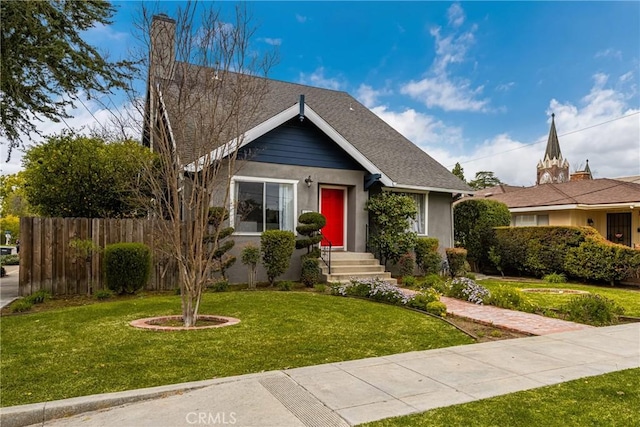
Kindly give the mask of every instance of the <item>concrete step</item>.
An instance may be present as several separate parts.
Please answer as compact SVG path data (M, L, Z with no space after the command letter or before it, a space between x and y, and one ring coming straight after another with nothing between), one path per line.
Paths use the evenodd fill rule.
M331 270L332 274L341 273L359 274L360 273L380 273L384 272L384 268L381 264L373 265L336 265L332 262L331 266ZM323 274L328 273L328 268L326 265L322 265L321 267Z
M365 266L375 266L380 265L378 260L374 258L370 259L336 259L332 257L331 260L332 267L335 266L352 266L356 265Z
M349 252L335 251L331 252L331 256L332 262L335 258L335 260L350 260L371 259L375 259L374 255L370 253Z
M349 283L353 279L369 279L378 278L385 281L393 284L397 284L397 280L391 277L391 274L387 272L377 273L358 273L357 275L352 273L339 273L327 275L323 275L323 278L329 283L333 283L337 282L342 283Z

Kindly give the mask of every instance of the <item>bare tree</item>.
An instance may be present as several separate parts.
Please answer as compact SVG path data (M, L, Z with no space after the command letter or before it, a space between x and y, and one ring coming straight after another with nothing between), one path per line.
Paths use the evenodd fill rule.
M250 126L255 124L268 89L268 82L264 77L276 59L275 51L259 54L249 45L255 30L245 5L236 6L234 18L228 21L209 3L204 10L190 2L178 9L173 20L165 15L154 15L148 9L143 9L141 29L149 36L150 56L143 140L157 156L157 161L146 171L149 210L159 221L159 237L163 242L164 255L175 260L179 271L184 326L195 326L202 294L215 266L214 256L219 235L225 224L212 225L209 219L209 209L213 201L219 206L229 206L230 180L236 171L238 151Z

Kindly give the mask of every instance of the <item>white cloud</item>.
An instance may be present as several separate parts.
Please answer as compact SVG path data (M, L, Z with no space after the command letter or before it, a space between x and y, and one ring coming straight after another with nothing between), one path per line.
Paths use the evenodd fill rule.
M390 95L391 91L387 89L375 90L370 86L362 83L356 92L356 98L364 105L368 108L372 108L376 106L379 97L382 96Z
M612 48L607 48L609 49L602 50L597 52L594 56L594 58L607 58L622 59L622 53L620 50L616 50Z
M431 116L418 112L413 109L409 109L399 112L389 110L387 106L377 106L370 109L376 114L405 137L423 148L431 155L431 146L460 146L462 142L462 131L460 128L447 126L445 123Z
M343 84L339 79L335 78L329 78L325 77L324 72L325 72L324 67L318 67L313 73L309 74L304 73L300 72L299 83L313 86L336 90L340 90L343 86Z
M104 41L105 39L109 40L118 41L124 41L131 35L127 32L120 32L115 30L111 25L98 24L93 27L87 30L84 34L85 37L89 39L94 39Z
M264 38L263 41L268 44L274 46L280 46L282 43L282 39L278 38Z
M453 3L447 11L447 14L449 25L456 27L458 27L463 24L465 19L465 15L463 10L459 3Z
M307 17L299 14L296 14L296 18L297 22L301 23L305 23L307 21Z
M474 25L468 30L461 33L456 30L464 21L464 13L460 5L456 3L448 11L449 21L454 30L451 34L443 35L443 29L438 27L430 29L430 34L434 37L436 56L430 68L423 79L410 81L401 87L401 92L423 103L430 108L440 108L446 111L489 111L490 100L486 98L479 98L483 92L484 86L474 87L469 79L452 75L449 67L453 64L458 64L466 61L469 48L475 43L475 32L478 26Z
M401 92L421 101L429 108L439 107L446 111L487 111L489 99L477 99L476 97L482 93L483 87L471 88L469 80L458 78L452 79L446 76L442 75L432 78L426 78L419 81L410 81L401 88Z
M515 86L515 82L510 82L506 83L502 83L497 85L495 89L498 91L505 92L506 92L510 90Z

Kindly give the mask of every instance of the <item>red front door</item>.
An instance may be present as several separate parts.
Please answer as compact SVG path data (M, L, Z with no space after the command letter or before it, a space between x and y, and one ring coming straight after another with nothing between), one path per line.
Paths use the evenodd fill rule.
M345 215L345 190L337 188L321 188L320 203L321 207L320 212L325 216L327 221L325 227L321 229L322 234L327 238L322 240L321 245L326 246L330 245L327 239L331 242L332 247L344 247Z

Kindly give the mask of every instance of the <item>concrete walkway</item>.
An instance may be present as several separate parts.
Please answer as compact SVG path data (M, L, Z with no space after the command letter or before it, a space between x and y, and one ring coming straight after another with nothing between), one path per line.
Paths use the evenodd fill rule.
M345 426L457 404L640 366L640 323L634 323L545 335L394 355L176 385L5 408L0 409L0 424L4 427L22 426L32 424L51 426L154 426L231 425L249 427L278 427Z
M4 266L7 274L5 277L0 278L0 308L3 308L8 305L19 297L18 289L19 285L19 266L18 265L14 266Z

